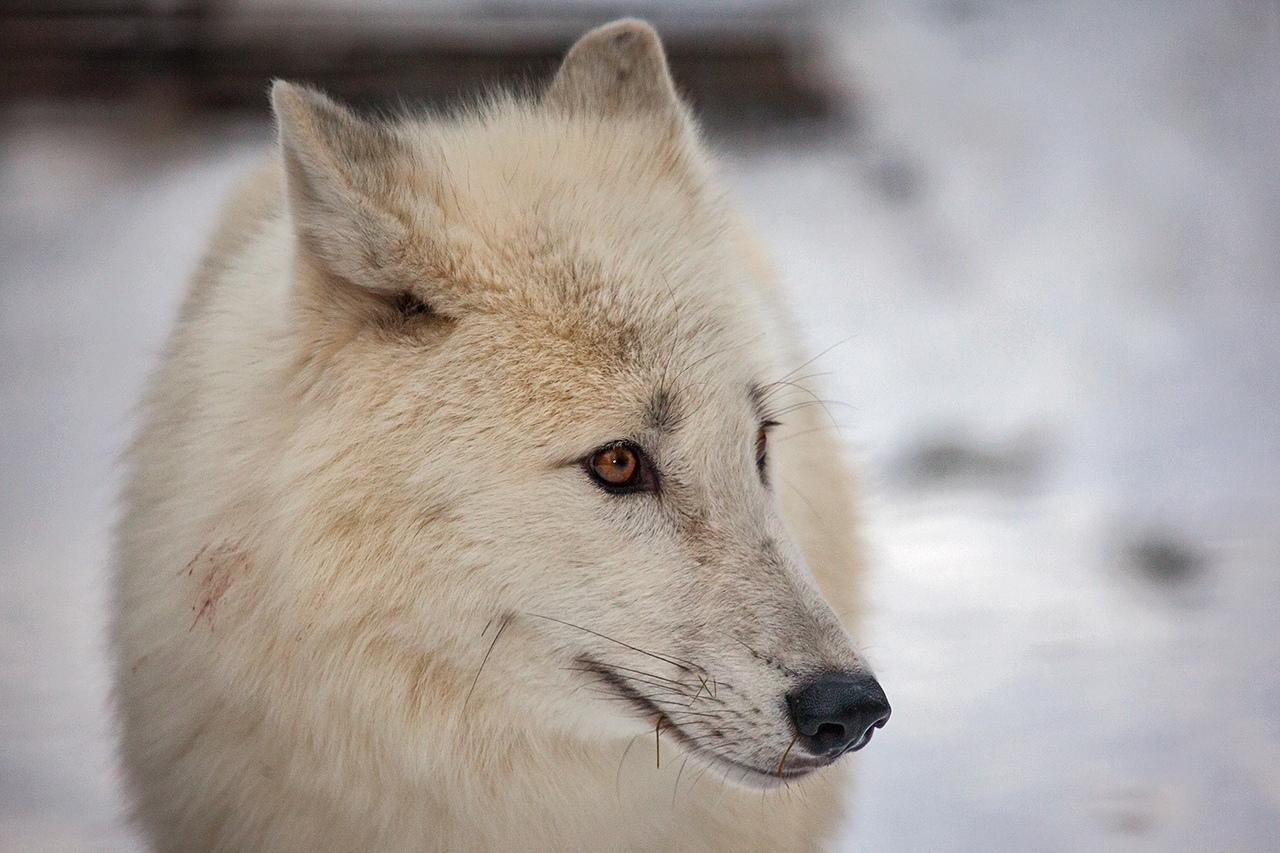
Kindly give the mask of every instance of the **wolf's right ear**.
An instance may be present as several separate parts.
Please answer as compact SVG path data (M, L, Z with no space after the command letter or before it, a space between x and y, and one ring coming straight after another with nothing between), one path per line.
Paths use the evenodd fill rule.
M572 46L544 96L544 104L573 113L608 116L644 116L658 121L677 133L687 130L687 118L669 71L664 49L658 35L650 25L638 19L621 19L589 31Z
M416 153L393 126L367 121L315 90L277 80L271 90L285 172L289 211L301 251L325 273L381 298L399 294L424 283L425 248L414 243L420 234L429 232L430 223L415 222L424 215L420 198L417 204L408 203L414 180L421 180L422 164L415 162Z

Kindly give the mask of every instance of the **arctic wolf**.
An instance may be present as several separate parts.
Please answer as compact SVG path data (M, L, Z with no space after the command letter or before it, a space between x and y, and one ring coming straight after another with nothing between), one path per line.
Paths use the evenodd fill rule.
M889 704L840 623L857 607L848 478L819 407L811 404L769 269L721 193L688 112L675 93L657 35L643 22L620 21L583 36L546 90L533 97L501 96L455 116L368 121L312 90L280 82L271 91L279 132L279 152L234 195L194 281L143 407L144 423L133 450L115 561L113 635L124 761L137 819L157 851L808 850L820 846L841 811L843 760L889 718Z

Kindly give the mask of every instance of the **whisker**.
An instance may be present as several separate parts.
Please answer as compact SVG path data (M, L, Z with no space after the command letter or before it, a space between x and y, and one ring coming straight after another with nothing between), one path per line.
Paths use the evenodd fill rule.
M606 664L610 670L628 672L669 683L679 688L683 689L685 686L683 682L645 671L618 665L611 663Z
M509 614L504 619L495 633L494 637L485 654L464 700L463 708L464 712L475 689L481 674L486 665L488 660L501 636L514 617ZM488 625L486 625L486 632Z
M704 762L702 767L691 783L690 787L686 793L686 796L690 795L705 773L711 768L712 764L709 762Z
M801 370L829 353L833 350L848 343L854 339L857 335L850 335L829 346L780 377L781 380L789 379Z
M815 397L813 399L792 404L781 409L770 412L774 418L782 418L792 413L814 405L820 406L823 410L831 424L838 434L842 434L842 428L831 411L830 406L839 406L851 409L856 409L852 405L842 401Z
M709 734L695 735L690 735L686 733L683 733L683 739L691 743L700 743L710 741L715 737ZM668 720L670 723L670 719L668 716Z
M663 701L677 707L686 708L692 706L692 702L677 702L676 699L689 699L689 694L662 684L635 678L629 675L613 674L589 667L566 666L562 668L569 672L581 672L585 675L608 676L626 681L630 685L642 684L654 690L653 697L668 697Z
M656 721L655 726L655 744L656 768L660 769L661 765L660 752L660 737L662 721L663 717L659 716Z
M620 790L620 781L623 767L627 756L630 750L636 741L641 735L638 734L630 739L625 749L619 762L615 780L615 792L620 803L622 800Z
M783 775L785 762L791 750L799 738L799 732L797 732L784 751L780 759L776 773L777 776L782 777Z
M808 508L817 515L819 514L817 508L809 499L789 478L781 477L782 482L795 493Z
M818 397L815 395L811 399L795 402L779 410L769 413L774 416L781 416L806 407L811 405L838 406L856 411L856 407L844 401L835 399Z
M687 754L682 762L673 786L672 803L672 809L674 810L677 798L679 785L685 768L687 765L689 758Z
M784 443L815 433L822 432L835 431L840 434L845 425L836 424L836 425L825 424L820 426L806 429L798 432L781 435L775 440L770 440L779 444Z
M670 695L675 695L687 699L691 698L687 692L670 686L666 684L619 673L607 673L619 678L634 683L643 684ZM605 675L606 673L598 668L588 666L584 667L564 667L568 671L579 672L584 674Z
M793 377L789 375L777 380L767 383L762 387L766 390L770 388L786 382L799 383L812 379L827 377L835 374L834 371L826 370L828 371L817 371L805 374L801 376Z
M667 663L687 672L692 672L702 669L690 661L666 656L645 650L608 636L593 630L560 619L525 611L531 616L553 622L573 628L614 643L639 653Z
M806 380L817 378L826 374L811 374L792 380L778 380L763 387L762 402L767 410L772 408L771 404L774 402L774 398L786 390L796 390L813 397L813 391L799 383Z
M634 699L625 695L620 695L604 688L596 688L592 690L588 690L588 693L596 695L608 702L623 702L635 704ZM643 698L647 702L652 702L657 705L663 700L652 695L636 692L637 697ZM679 711L676 713L690 713L685 711ZM587 687L584 683L580 689Z
M738 637L728 633L729 638L737 642L749 651L752 655L758 659L763 659L763 656L756 650Z

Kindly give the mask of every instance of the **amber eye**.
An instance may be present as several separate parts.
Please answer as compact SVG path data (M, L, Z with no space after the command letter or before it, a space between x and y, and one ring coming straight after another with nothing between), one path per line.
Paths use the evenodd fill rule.
M587 460L587 468L593 479L601 486L611 491L632 491L651 487L652 477L647 468L647 464L641 451L630 443L622 442L598 449Z

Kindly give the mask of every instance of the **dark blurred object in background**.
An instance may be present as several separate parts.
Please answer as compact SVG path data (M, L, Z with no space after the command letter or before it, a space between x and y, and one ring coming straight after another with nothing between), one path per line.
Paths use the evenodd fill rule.
M814 3L809 0L755 0L726 3L713 0L655 0L626 4L577 2L552 5L550 10L514 0L334 0L304 6L296 0L77 0L53 3L19 0L0 6L0 99L73 95L114 96L157 92L191 100L194 106L260 104L268 81L275 76L310 81L353 102L374 103L391 93L437 103L502 82L535 80L549 72L576 35L608 18L628 14L646 17L662 32L677 82L695 103L713 108L713 118L811 118L826 116L835 103L814 64Z

